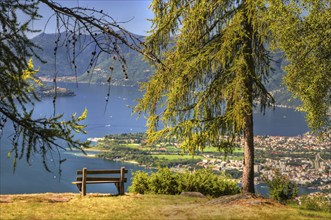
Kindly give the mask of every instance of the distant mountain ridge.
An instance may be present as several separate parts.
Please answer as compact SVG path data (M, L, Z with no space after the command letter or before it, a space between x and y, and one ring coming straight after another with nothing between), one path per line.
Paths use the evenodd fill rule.
M96 47L95 43L90 43L89 35L81 35L79 40L76 44L76 50L77 55L75 60L76 72L74 70L74 66L72 62L72 50L65 46L67 43L63 42L64 36L60 36L58 46L56 44L59 34L48 34L42 33L31 40L43 49L37 51L40 56L47 63L43 63L37 59L34 59L35 67L40 68L38 75L44 77L53 78L56 72L57 77L70 76L78 76L78 82L107 83L107 79L111 74L112 81L117 83L119 85L135 85L140 81L146 81L148 77L152 74L151 68L147 62L143 61L143 56L125 46L121 45L121 51L126 58L129 76L129 80L126 80L119 62L114 61L112 56L105 54L101 54L95 67L93 74L87 73L92 55ZM57 49L56 58L54 54L55 48ZM135 35L135 37L144 38L143 36ZM82 50L84 47L84 51L80 53L77 52ZM109 68L109 67L113 68L112 73Z
M122 71L121 64L114 60L112 56L105 54L101 54L92 73L87 72L93 51L95 51L95 45L94 43L86 45L89 40L89 35L81 35L79 40L76 45L76 50L78 51L85 46L84 52L78 54L75 60L76 72L74 70L73 65L70 61L72 54L72 50L68 50L63 41L64 37L57 34L50 34L42 33L31 40L37 45L44 49L37 52L46 63L42 63L38 59L34 59L35 67L40 68L38 73L40 77L53 79L56 72L59 79L59 81L76 81L76 74L78 82L89 83L106 84L110 75L112 85L127 86L136 86L140 82L147 81L150 76L154 73L154 69L144 60L142 55L137 52L132 50L126 46L121 45L121 50L126 60L129 79L125 79L125 75ZM296 99L292 99L290 94L282 83L282 78L284 74L281 66L286 65L281 53L277 53L273 55L273 60L276 60L272 64L273 71L270 75L266 84L267 89L269 90L276 100L276 104L291 107L296 107L301 103ZM58 36L60 41L56 51L57 55L55 59L54 53ZM144 36L136 35L134 36L144 39ZM110 71L110 66L114 70Z

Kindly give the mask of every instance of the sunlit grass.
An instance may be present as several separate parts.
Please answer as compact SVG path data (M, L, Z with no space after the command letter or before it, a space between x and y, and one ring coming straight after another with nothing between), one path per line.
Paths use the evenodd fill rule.
M125 146L135 148L141 148L141 144L131 143L127 143L129 144L122 144Z
M331 213L309 211L297 209L287 206L272 203L247 205L249 204L206 204L211 199L203 198L162 195L135 195L131 194L123 196L97 196L89 195L85 197L81 197L73 194L39 194L41 195L19 196L6 201L0 197L0 219L100 219L256 219L313 219L330 219Z
M203 151L205 153L211 152L215 153L216 152L220 152L218 148L210 146L206 147L205 147ZM243 153L243 148L234 148L233 151L233 153ZM229 155L231 155L230 153Z
M159 154L157 155L153 155L153 157L156 157L160 159L164 158L164 159L168 160L172 161L170 160L186 159L201 159L205 158L202 156L198 156L194 155L196 156L188 155L165 155Z

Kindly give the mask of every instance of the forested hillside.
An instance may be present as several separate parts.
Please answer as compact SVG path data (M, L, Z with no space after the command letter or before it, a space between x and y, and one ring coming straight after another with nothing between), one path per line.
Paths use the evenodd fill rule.
M87 83L91 83L106 84L110 75L111 77L111 85L119 85L134 86L141 82L147 81L148 77L154 73L153 68L144 60L142 55L129 49L125 46L121 46L121 52L123 53L127 63L128 79L126 79L121 67L121 65L115 57L103 54L98 58L97 63L92 73L87 71L89 67L90 61L95 48L95 44L88 44L89 40L87 35L81 35L75 46L76 53L75 55L76 59L75 64L69 61L73 56L73 46L62 43L65 36L59 36L56 34L45 34L43 33L33 38L33 42L37 45L44 49L39 53L41 58L47 63L43 63L37 59L34 59L35 66L40 68L39 72L39 76L50 78L53 78L56 72L58 77L63 77L62 81L68 81L77 75L78 82ZM275 98L277 105L284 105L293 107L298 106L299 100L292 98L290 94L282 83L282 78L284 73L281 67L287 63L282 57L283 54L280 52L273 55L273 59L272 63L273 71L269 76L268 82L266 82L268 89ZM59 39L58 47L56 44L57 39ZM143 36L134 35L143 39ZM56 57L54 52L56 47ZM84 48L83 52L80 51ZM55 68L55 62L57 63Z
M35 58L34 60L35 66L39 68L39 76L53 78L57 73L57 77L68 77L77 76L79 82L87 82L105 84L110 75L112 84L121 85L137 85L137 82L145 81L152 72L148 62L143 61L143 56L125 46L121 46L120 50L126 60L129 76L126 80L121 66L122 64L118 62L118 58L102 53L98 58L93 72L87 72L90 66L92 56L94 52L98 53L99 52L94 43L90 44L90 36L85 35L81 35L75 45L75 51L72 49L74 48L72 44L64 43L64 34L63 36L55 34L45 34L43 33L33 38L33 42L43 50L38 51L40 56L46 64ZM75 64L72 63L72 57L75 57ZM144 37L136 35L134 36L143 38ZM55 68L55 63L57 64Z

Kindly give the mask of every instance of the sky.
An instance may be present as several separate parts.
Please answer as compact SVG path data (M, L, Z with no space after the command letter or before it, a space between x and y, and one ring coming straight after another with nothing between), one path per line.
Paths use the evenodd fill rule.
M102 10L107 13L119 22L126 22L122 26L131 32L137 34L142 35L146 35L151 26L151 22L147 20L153 18L153 12L148 8L152 0L54 0L63 6L68 7L73 7L77 6L93 8L98 10ZM55 19L51 19L47 25L45 29L44 28L47 21L53 13L47 6L40 2L39 9L39 13L44 17L38 21L34 21L33 26L34 29L38 29L45 30L46 33L55 33Z

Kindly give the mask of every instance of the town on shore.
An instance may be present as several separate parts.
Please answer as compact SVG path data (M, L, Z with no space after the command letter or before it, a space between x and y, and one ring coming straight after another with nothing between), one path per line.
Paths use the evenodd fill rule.
M293 181L299 185L305 186L331 193L331 142L330 133L323 137L306 133L306 134L294 137L276 136L255 136L255 161L254 170L256 183L262 182L262 176L270 178L276 168ZM179 171L184 169L193 170L200 167L209 168L217 172L226 172L238 179L242 176L243 162L243 150L239 148L234 149L232 154L225 155L221 152L214 148L210 147L205 148L203 152L196 152L194 156L184 154L176 142L167 142L162 140L157 144L153 146L145 146L145 133L137 133L133 134L122 134L108 135L103 138L90 138L89 140L96 143L92 150L101 150L96 156L116 161L122 161L136 163L151 168L161 166L165 166L169 167L175 171Z

